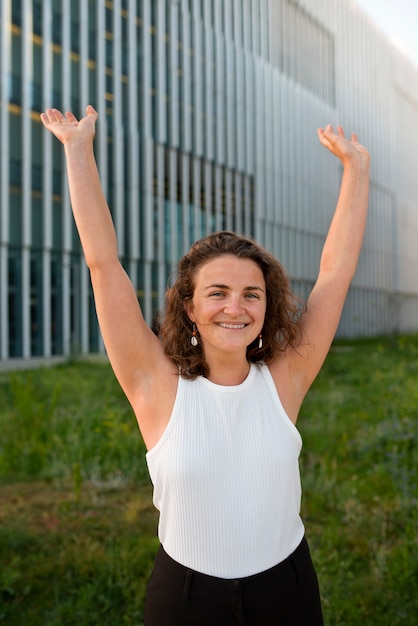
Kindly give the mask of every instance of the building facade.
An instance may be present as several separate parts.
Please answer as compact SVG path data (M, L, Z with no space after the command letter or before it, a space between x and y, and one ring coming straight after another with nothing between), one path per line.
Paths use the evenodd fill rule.
M179 257L195 239L212 230L231 229L254 236L284 263L300 296L306 296L315 281L323 242L337 199L341 171L338 162L319 145L315 129L328 123L343 125L349 134L355 130L372 155L370 214L360 262L338 332L341 337L418 331L418 71L395 49L350 0L26 0L2 0L0 11L0 361L102 351L89 280L71 214L62 147L41 125L38 113L51 105L81 115L89 102L99 111L95 148L101 177L117 231L121 259L134 285L148 322L163 304L165 288Z

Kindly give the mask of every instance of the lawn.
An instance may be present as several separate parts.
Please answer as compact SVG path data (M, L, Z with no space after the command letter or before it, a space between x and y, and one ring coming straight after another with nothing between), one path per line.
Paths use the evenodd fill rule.
M157 546L156 533L157 517L151 502L152 495L144 458L145 450L131 410L107 363L73 361L48 369L0 374L0 624L23 626L141 626L144 592ZM417 444L418 440L418 336L336 343L303 406L298 426L305 442L300 462L303 488L302 513L319 578L326 626L413 626L418 612Z

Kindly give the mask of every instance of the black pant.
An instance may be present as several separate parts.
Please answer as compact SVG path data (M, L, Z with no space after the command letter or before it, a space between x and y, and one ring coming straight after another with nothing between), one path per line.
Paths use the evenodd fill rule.
M236 579L224 579L201 574L181 565L169 557L161 546L157 554L146 597L144 626L323 626L323 620L317 578L311 559L308 545L305 537L296 550L285 560L267 571L248 577Z

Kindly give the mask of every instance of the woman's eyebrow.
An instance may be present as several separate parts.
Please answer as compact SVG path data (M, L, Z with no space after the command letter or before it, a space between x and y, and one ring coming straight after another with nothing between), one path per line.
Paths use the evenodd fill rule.
M264 289L261 288L263 287L257 286L250 286L243 288L248 291L260 291L264 293Z
M223 284L218 284L214 283L205 287L205 289L210 289L214 288L223 289L227 289L231 288L227 285Z
M206 289L210 289L214 288L221 289L230 289L230 286L223 284L219 284L215 283L209 285L204 288ZM260 291L264 293L264 290L259 286L248 286L244 287L245 292L246 291Z

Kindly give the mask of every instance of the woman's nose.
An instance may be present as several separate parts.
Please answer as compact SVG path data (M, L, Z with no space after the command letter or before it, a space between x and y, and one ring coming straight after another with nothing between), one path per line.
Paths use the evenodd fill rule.
M224 309L225 313L227 313L232 316L237 316L241 314L243 308L242 305L241 299L238 297L230 297L226 303Z

